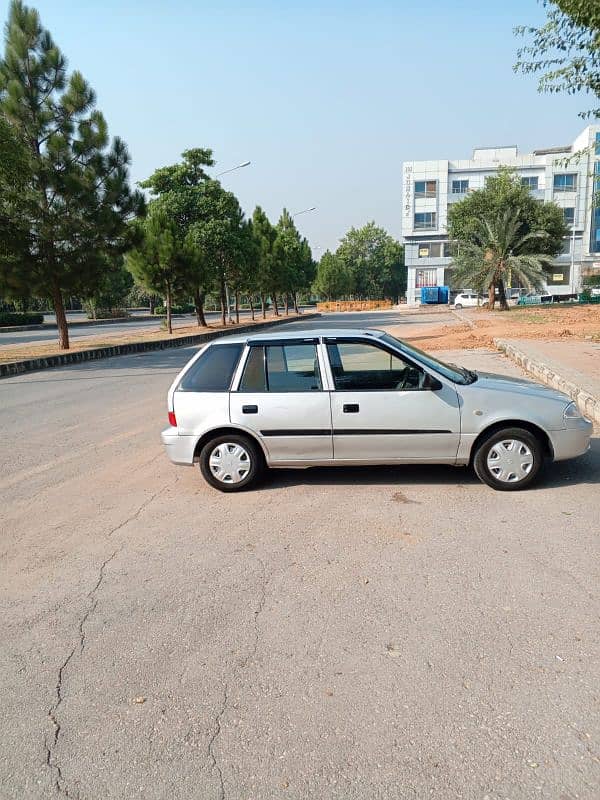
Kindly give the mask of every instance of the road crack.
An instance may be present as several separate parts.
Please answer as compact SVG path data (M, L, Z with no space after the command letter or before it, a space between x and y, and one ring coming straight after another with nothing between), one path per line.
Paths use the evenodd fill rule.
M55 774L54 786L56 794L71 797L62 772L61 767L56 758L56 750L59 745L62 729L58 715L59 709L64 699L63 684L65 673L70 663L76 655L80 658L86 646L86 624L98 605L98 593L104 580L107 567L125 546L121 545L115 549L100 565L96 582L86 596L88 603L86 608L78 623L78 642L71 650L59 668L55 690L55 700L47 713L53 727L53 733L50 743L47 736L44 737L44 746L46 754L46 764ZM152 502L171 486L167 486L155 492L139 506L135 512L106 534L107 539L115 533L123 528L138 517ZM178 481L177 475L172 485Z
M224 800L225 796L223 773L215 752L215 744L222 731L222 719L227 709L229 698L229 683L224 685L223 699L214 720L214 728L209 741L207 751L213 768L217 773L219 784L219 800ZM254 635L252 644L247 655L237 663L244 670L250 661L254 658L258 649L260 634L259 618L264 609L266 598L266 591L269 580L267 576L265 562L257 556L256 559L261 567L260 590L258 602L253 612Z
M228 684L225 683L222 702L220 707L214 720L214 729L208 744L208 755L211 760L212 766L217 773L219 781L219 800L224 800L225 794L223 776L222 770L215 754L214 747L216 741L220 735L221 731L221 720L226 710L229 699L228 690Z
M264 609L266 597L266 589L269 582L266 573L266 568L264 562L257 555L256 559L259 563L261 567L261 571L260 592L258 604L253 613L254 619L254 641L249 653L241 660L241 665L244 669L255 656L258 648L260 633L259 622L259 618Z

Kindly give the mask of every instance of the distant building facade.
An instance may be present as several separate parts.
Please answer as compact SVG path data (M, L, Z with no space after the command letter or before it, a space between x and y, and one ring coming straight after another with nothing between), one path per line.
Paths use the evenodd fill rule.
M476 148L470 160L408 161L403 164L402 232L407 268L407 303L415 305L420 302L422 287L451 285L451 262L447 232L448 209L452 204L465 198L469 192L483 187L487 178L495 174L503 166L513 168L540 202L554 202L561 207L572 235L565 239L563 250L556 258L555 268L548 276L547 291L553 294L569 294L580 290L586 274L600 274L600 207L595 206L594 199L600 189L600 125L590 125L568 146L536 150L529 154L519 154L517 146ZM565 163L566 159L581 151L587 152Z

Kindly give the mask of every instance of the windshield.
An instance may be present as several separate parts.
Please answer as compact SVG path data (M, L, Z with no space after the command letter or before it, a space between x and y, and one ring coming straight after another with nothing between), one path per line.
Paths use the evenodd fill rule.
M408 355L413 357L425 366L434 370L453 382L463 385L472 383L477 379L477 375L472 371L465 368L443 362L435 358L429 354L387 333L381 337L381 341L385 341Z

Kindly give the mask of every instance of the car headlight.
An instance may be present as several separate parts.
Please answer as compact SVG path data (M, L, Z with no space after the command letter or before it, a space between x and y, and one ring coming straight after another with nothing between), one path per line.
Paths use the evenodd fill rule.
M566 407L563 414L564 419L581 419L583 416L575 402L570 402Z

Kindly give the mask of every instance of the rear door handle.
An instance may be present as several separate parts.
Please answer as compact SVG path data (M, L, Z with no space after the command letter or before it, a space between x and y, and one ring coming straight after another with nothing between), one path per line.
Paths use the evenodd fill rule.
M346 413L358 413L359 411L359 404L344 404L343 407L343 412Z
M242 413L245 414L257 414L258 412L258 406L256 405L243 405L242 408Z

